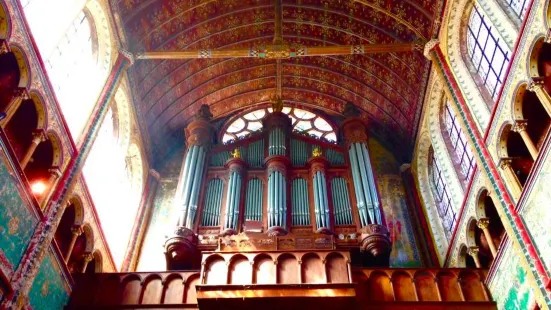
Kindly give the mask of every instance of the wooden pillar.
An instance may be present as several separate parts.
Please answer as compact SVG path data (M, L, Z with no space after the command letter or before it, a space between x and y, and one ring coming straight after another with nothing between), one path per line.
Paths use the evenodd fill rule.
M482 218L477 221L477 225L483 232L485 236L491 251L493 257L495 258L497 255L497 250L489 230L488 228L489 224L489 218Z
M479 258L479 248L478 246L474 246L469 248L467 253L472 257L475 263L476 268L481 268L481 264Z
M18 88L14 90L13 99L12 97L11 101L4 112L6 113L6 117L2 120L0 122L1 126L4 128L9 122L19 108L23 100L29 99L26 88Z
M64 259L65 263L68 263L73 250L75 244L78 237L83 233L83 229L81 225L76 225L71 228L72 237L71 235L71 241L67 250L64 254Z
M515 120L515 122L512 128L513 131L519 133L530 153L530 154L534 161L537 159L539 152L532 140L527 131L527 121L525 120Z
M542 105L549 115L551 118L551 97L544 88L544 78L542 77L533 77L528 86L528 90L535 93L540 101Z
M83 263L81 271L81 273L85 273L86 269L88 265L94 258L93 254L91 253L86 253L84 254L83 255Z
M511 165L513 159L509 158L501 158L499 162L499 166L508 184L510 184L509 188L514 199L518 201L520 197L522 191L522 187Z
M124 73L134 59L128 52L120 51L97 101L90 118L83 132L83 136L78 151L70 160L45 207L44 219L38 223L30 239L31 240L24 253L20 263L16 268L11 280L12 292L3 299L0 305L0 309L18 308L18 305L24 304L36 276L61 219L65 205L79 178L86 159L98 133L98 129L107 113L109 105L115 94Z
M23 158L20 162L21 169L25 169L28 163L32 157L38 145L46 140L46 136L43 130L40 129L33 132L33 138L31 143L27 149L27 150Z

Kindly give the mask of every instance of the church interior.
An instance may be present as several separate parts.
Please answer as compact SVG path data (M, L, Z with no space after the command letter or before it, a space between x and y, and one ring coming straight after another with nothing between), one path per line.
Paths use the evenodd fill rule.
M0 309L335 309L434 310L549 309L551 302L551 212L547 212L551 204L551 114L551 3L541 0L0 0Z

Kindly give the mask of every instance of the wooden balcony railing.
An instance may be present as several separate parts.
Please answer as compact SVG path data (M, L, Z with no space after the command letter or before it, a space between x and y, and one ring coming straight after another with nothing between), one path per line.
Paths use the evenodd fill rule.
M410 307L417 309L497 309L484 284L487 271L480 269L350 269L348 252L328 251L311 252L305 251L287 251L235 253L204 253L201 271L113 274L80 274L75 276L76 285L68 309L143 309L147 308L164 309L172 308L229 309L302 309L402 309Z

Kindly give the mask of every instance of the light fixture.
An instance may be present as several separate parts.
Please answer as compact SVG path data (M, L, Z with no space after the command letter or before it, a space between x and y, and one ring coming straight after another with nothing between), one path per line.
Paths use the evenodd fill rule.
M34 195L40 195L44 193L46 189L46 185L41 181L37 181L31 185L31 189Z

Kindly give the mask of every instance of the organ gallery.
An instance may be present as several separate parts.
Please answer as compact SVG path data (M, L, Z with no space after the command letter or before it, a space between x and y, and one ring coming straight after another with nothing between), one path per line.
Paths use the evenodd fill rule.
M549 183L550 179L551 75L551 7L543 0L406 1L336 0L149 0L2 0L0 6L0 309L548 309L551 302Z

